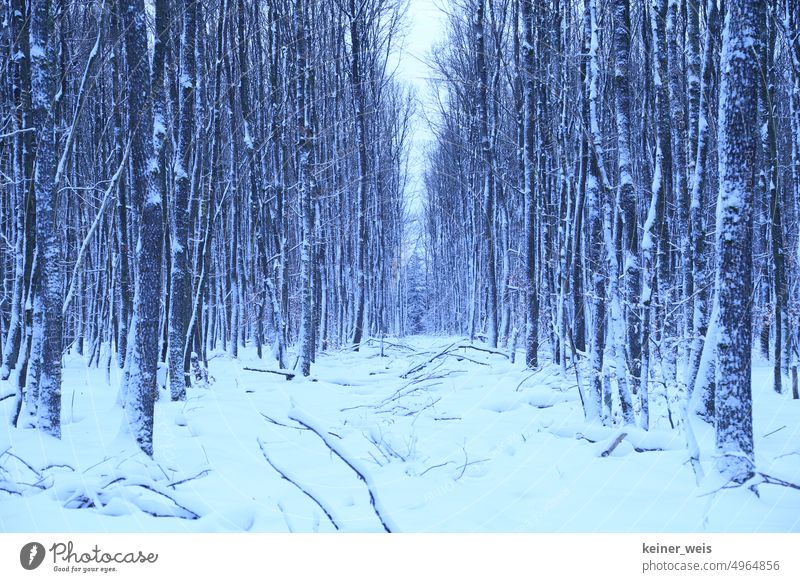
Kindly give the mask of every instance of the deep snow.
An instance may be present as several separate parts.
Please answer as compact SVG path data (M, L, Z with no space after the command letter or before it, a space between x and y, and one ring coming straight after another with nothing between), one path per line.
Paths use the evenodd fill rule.
M359 352L339 351L320 355L309 379L249 371L245 367L275 369L245 349L235 361L219 351L210 362L211 384L190 389L186 403L171 403L165 390L157 404L154 461L139 453L120 428L122 414L117 404L118 370L112 369L109 385L105 369L87 368L83 357L67 357L63 396L63 437L60 442L37 431L9 427L13 397L0 401L0 531L15 532L359 531L446 532L656 532L689 531L800 532L800 490L768 484L758 486L759 497L745 488L719 490L713 469L713 428L694 422L707 478L697 486L681 429L671 429L663 393L651 407L652 431L585 424L573 371L547 365L535 373L525 369L521 356L514 365L503 355L471 349L461 338L418 337L387 340L381 358L379 341L373 340ZM800 484L800 402L771 391L770 367L754 367L754 420L758 471ZM0 383L0 397L12 391L12 380ZM609 456L602 456L624 431L626 435ZM451 345L450 352L413 371Z

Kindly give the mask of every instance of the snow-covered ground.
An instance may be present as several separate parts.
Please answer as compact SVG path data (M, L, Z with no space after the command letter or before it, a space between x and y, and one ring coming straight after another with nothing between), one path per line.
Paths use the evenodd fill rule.
M695 426L707 479L697 486L681 429L671 429L664 403L655 407L653 431L592 426L584 423L574 372L547 365L535 373L525 369L521 356L514 365L503 355L475 349L459 338L419 337L387 340L382 358L379 342L372 341L358 353L342 351L319 355L310 378L285 378L244 368L274 368L245 349L238 361L218 352L209 364L214 381L206 388L191 388L186 403L170 403L165 392L156 407L155 459L140 454L121 430L121 412L116 403L118 380L114 369L108 384L105 369L86 368L85 360L71 356L66 363L61 442L31 430L9 427L13 397L0 401L0 531L11 532L381 531L420 532L638 532L693 531L800 532L800 490L771 484L758 485L759 496L745 488L719 490L713 480L713 429L699 422ZM768 367L754 367L754 420L758 471L788 482L800 483L800 401L772 393ZM13 390L10 381L0 383L0 398Z

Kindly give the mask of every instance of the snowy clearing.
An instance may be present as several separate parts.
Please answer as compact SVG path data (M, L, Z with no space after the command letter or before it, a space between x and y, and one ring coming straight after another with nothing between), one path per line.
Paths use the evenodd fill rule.
M418 337L386 340L382 358L380 342L372 340L358 353L342 351L320 355L310 378L292 378L243 368L274 369L245 349L235 361L220 352L209 363L214 382L207 388L191 388L186 402L171 403L165 390L156 406L155 459L150 461L121 430L115 367L108 385L104 369L86 368L85 360L70 356L65 369L62 441L57 441L37 430L11 428L6 421L0 434L0 531L197 532L223 531L298 532L314 531L405 532L650 532L687 531L800 532L800 490L768 483L757 486L759 497L745 488L722 490L712 481L713 428L697 422L695 428L708 478L697 486L681 430L671 430L663 396L652 408L653 430L586 425L573 371L547 365L535 373L525 369L521 356L513 365L504 354L458 338ZM771 392L770 368L754 367L754 419L757 471L788 482L800 483L800 402ZM8 420L14 398L0 401L0 414ZM13 378L0 384L0 398L13 391Z

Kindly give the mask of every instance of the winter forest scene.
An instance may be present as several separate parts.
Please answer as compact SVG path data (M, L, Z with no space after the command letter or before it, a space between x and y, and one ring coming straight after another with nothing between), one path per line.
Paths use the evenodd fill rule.
M1 0L0 61L0 532L800 532L800 0Z

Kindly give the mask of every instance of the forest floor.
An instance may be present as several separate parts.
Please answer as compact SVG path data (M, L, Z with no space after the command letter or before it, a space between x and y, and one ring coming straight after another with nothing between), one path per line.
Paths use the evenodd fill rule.
M525 369L522 353L513 365L506 356L456 338L422 336L384 342L372 341L359 352L339 351L319 355L310 376L291 379L246 368L275 369L246 349L237 361L220 352L210 360L210 385L191 388L186 403L170 403L165 391L156 405L155 458L143 456L120 429L123 415L117 403L118 371L88 368L83 357L67 357L63 393L63 437L60 442L35 430L9 427L13 397L0 402L0 532L384 531L415 532L638 532L693 531L800 532L800 490L765 482L754 488L721 489L713 480L713 428L698 421L693 422L707 476L698 486L680 427L672 429L665 396L655 396L652 431L591 425L584 421L574 371L547 364L535 373ZM800 402L772 392L769 367L754 366L754 427L758 471L788 482L800 484ZM1 382L0 398L12 392L12 382Z

